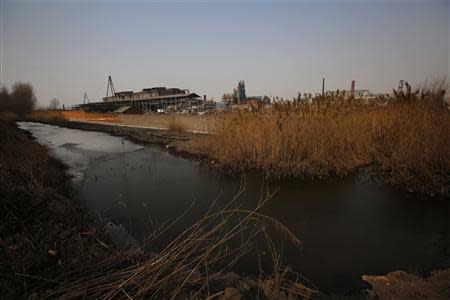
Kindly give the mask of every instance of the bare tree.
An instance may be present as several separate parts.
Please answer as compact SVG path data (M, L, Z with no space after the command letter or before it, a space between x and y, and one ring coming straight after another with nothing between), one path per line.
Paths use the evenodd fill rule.
M11 99L9 91L6 87L1 87L0 90L0 111L10 111L11 109Z
M11 106L10 110L20 115L23 115L29 112L34 108L36 103L36 99L33 88L31 84L27 83L16 82L12 87L12 91L10 95Z
M50 110L55 110L59 108L60 103L58 99L56 98L52 98L54 99L50 100L49 107Z

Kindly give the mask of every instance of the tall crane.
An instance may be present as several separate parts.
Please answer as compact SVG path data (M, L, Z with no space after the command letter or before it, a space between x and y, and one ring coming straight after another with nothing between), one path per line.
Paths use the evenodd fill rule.
M86 92L84 92L84 95L83 104L86 104L86 100L88 104L89 102L90 104L90 101L88 97Z
M115 90L113 82L111 76L109 76L108 79L107 89L106 93L106 97L108 97L110 91L112 97L115 96Z

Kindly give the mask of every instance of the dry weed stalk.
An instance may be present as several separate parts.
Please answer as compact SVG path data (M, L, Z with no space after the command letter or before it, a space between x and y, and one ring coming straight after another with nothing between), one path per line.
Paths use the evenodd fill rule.
M251 249L253 238L263 231L261 224L268 221L287 236L296 246L302 243L287 228L277 221L258 212L262 207L274 194L268 194L261 199L254 210L244 210L239 208L236 203L240 195L245 191L243 187L223 209L213 213L214 202L202 218L184 231L161 251L156 254L146 251L161 233L156 234L148 239L140 249L119 254L84 270L84 274L80 279L68 282L58 287L49 294L49 298L57 297L61 299L87 298L111 299L122 298L126 299L159 298L175 299L184 298L207 298L214 294L219 295L223 287L218 287L218 283L226 272L246 253ZM288 281L282 274L286 274L283 268L276 281L276 288L280 291L286 291L301 297L311 297L315 291L304 286L299 282ZM276 265L275 272L281 271L280 265ZM236 247L230 246L234 243L238 243Z

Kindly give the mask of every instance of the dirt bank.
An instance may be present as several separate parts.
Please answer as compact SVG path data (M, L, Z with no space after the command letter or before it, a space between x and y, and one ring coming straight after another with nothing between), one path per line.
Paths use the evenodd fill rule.
M1 197L0 212L0 288L3 299L14 298L25 298L39 294L65 280L70 272L80 272L84 266L100 259L110 252L109 240L100 223L68 198L70 178L65 174L66 166L50 156L48 149L33 141L30 136L13 125L0 122L0 193Z
M115 136L125 137L138 143L158 145L173 154L198 160L205 160L207 156L201 149L199 146L205 137L205 134L200 134L181 131L160 130L138 127L132 127L113 124L103 124L83 122L66 121L58 122L45 122L52 125L61 126L74 129L105 132Z

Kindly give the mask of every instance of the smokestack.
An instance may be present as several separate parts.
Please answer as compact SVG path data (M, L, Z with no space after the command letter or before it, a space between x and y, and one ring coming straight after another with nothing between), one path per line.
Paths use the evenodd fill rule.
M350 95L353 99L355 95L355 80L352 80L351 85L351 90Z
M206 95L203 95L203 100L206 101Z
M325 78L323 78L322 87L322 96L324 96L325 90Z

